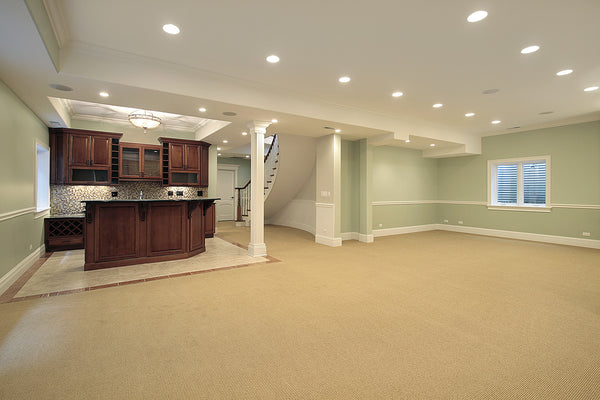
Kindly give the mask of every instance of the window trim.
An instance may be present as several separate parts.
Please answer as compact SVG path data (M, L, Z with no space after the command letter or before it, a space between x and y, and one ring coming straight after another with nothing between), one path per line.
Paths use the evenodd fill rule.
M528 211L531 212L550 212L552 208L551 197L551 155L544 155L542 156L524 157L505 159L488 160L487 204L487 209L492 210ZM494 195L492 186L495 182L495 166L502 164L522 164L536 161L542 161L546 163L546 200L545 205L535 205L519 204L513 205L493 203ZM522 197L522 178L521 173L519 173L518 187L519 197Z
M46 144L42 142L38 139L35 139L34 150L34 161L35 159L34 174L35 174L34 179L35 184L34 185L34 220L45 216L49 214L50 206L50 194L49 181L50 175L49 171L50 165L50 147ZM39 187L38 176L39 173L38 168L38 147L44 149L47 154L48 159L47 163L47 167L48 181L47 180L48 188L48 195L47 204L44 204L44 207L40 208L38 200L38 185Z

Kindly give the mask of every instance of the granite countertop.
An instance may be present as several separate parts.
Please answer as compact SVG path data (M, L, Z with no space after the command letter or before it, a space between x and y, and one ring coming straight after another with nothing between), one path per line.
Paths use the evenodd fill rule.
M79 214L58 214L50 215L45 217L46 219L59 218L84 218L85 216L85 214L81 213Z
M220 198L207 198L200 197L196 198L192 198L172 199L122 199L100 200L84 200L80 202L85 203L95 203L93 202L101 203L124 202L152 202L187 201L211 201L220 200Z

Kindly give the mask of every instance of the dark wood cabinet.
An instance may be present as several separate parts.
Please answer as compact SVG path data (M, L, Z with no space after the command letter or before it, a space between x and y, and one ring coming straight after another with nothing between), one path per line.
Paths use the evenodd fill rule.
M114 204L107 203L96 206L94 218L97 222L93 228L93 235L95 239L95 258L97 262L102 262L119 260L125 258L132 258L139 257L140 251L140 228L138 220L138 210L137 203L124 203Z
M213 202L206 210L206 214L204 219L205 223L205 236L210 238L214 237L214 235L216 231L216 220L215 205Z
M162 179L164 185L183 186L208 186L208 166L209 150L210 144L200 141L196 141L168 138L159 138L163 146L163 175Z
M151 180L160 181L162 178L161 172L162 158L162 147L158 145L151 145L132 143L127 143L121 142L119 145L119 180L125 181L140 180Z
M85 219L85 270L104 268L186 258L205 251L205 230L208 211L213 203L214 199L168 201L160 200L87 201Z
M69 134L69 163L71 167L83 167L110 168L111 153L110 152L111 138L106 136L75 134Z
M187 217L186 212L187 206L187 202L158 202L154 203L149 203L147 214L146 229L147 244L146 251L146 256L159 256L184 253L186 250L186 245L187 235L186 231L187 225Z
M201 159L200 168L200 186L204 187L208 187L209 183L209 170L208 166L209 154L209 146L200 146L200 161Z
M192 202L187 206L189 207L188 211L190 220L189 231L189 235L190 251L205 251L205 226L207 222L205 216L203 203L197 202Z
M84 217L50 217L44 219L45 247L46 251L52 251L76 249L80 249L84 248Z
M62 128L50 128L51 164L51 184L118 184L118 142L122 135L118 133L101 132Z

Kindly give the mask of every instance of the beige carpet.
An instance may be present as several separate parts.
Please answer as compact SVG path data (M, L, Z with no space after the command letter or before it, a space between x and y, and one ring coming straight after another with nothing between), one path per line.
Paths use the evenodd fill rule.
M596 399L600 398L600 254L598 250L515 241L439 231L380 238L370 245L348 240L340 249L314 244L310 234L289 228L266 227L268 253L282 262L14 303L0 304L0 399ZM248 229L220 226L220 236L241 243L248 243Z

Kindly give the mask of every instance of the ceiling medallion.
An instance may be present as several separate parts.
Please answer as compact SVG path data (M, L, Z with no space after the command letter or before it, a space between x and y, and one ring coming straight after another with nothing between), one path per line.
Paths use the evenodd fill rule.
M158 127L161 123L161 119L150 112L146 111L135 111L129 114L128 119L132 125L136 126L136 127L144 129L144 133L146 133L148 129L154 129Z

